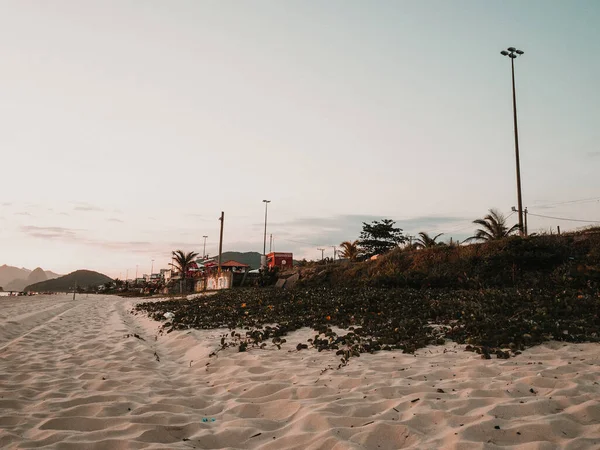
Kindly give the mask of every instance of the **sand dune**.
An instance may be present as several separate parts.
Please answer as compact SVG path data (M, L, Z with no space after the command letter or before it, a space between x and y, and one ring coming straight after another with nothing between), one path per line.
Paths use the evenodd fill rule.
M119 449L155 448L370 449L469 449L492 448L535 449L571 449L600 448L600 345L590 344L566 344L553 342L527 350L518 357L507 360L484 360L454 344L423 349L413 356L391 351L353 358L347 366L337 371L338 359L333 353L310 350L295 351L296 344L314 336L312 329L291 333L282 349L251 350L243 354L232 348L208 357L219 345L221 330L175 332L157 337L158 324L143 316L129 313L135 300L96 296L80 296L73 302L70 296L0 298L0 448Z

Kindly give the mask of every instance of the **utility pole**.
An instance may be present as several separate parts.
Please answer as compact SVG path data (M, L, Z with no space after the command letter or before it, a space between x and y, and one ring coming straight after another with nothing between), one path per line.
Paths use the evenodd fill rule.
M206 235L204 235L203 238L204 238L203 253L203 259L207 258L206 257L206 240L208 236Z
M270 253L272 252L273 236L274 235L270 234L270 248L269 246Z
M267 222L267 215L268 205L270 202L270 200L262 200L265 204L265 215L264 232L264 236L263 255L264 256L263 260L266 261L266 242ZM264 264L261 264L262 268L264 268Z
M521 187L520 162L518 136L517 114L515 80L514 69L514 59L524 54L524 52L513 47L510 47L505 50L501 51L501 55L510 57L511 63L512 85L513 111L514 130L515 140L516 172L517 180L518 209L519 221L519 228L520 234L522 237L525 233L523 218L522 196Z
M324 253L325 249L323 248L317 248L317 250L321 251L322 255L322 262L324 259Z
M224 223L224 213L222 210L221 215L222 216L218 219L221 221L220 230L219 248L218 263L218 274L220 277L221 271L221 266L222 260L221 262L222 252L223 235Z
M525 207L524 212L524 235L527 236L528 236L528 226L527 217L528 211L527 207Z
M153 269L153 267L154 259L150 260L152 261L151 264L150 279L152 279Z
M136 265L136 276L135 282L137 285L138 273L138 265Z

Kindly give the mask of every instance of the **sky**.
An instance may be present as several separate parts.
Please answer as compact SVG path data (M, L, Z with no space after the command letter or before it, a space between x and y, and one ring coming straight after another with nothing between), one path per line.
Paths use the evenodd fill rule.
M203 235L207 235L206 253L218 253L219 215L225 211L224 251L263 251L264 199L269 199L268 226L276 251L293 251L296 258L319 259L322 246L331 257L334 245L358 237L363 223L390 217L410 236L422 231L462 239L474 233L473 221L494 207L507 214L517 203L510 61L499 52L512 45L526 52L515 63L523 200L529 211L529 231L578 228L600 220L600 26L599 1L355 1L351 0L305 1L162 1L146 0L60 1L0 0L0 263L65 273L82 268L122 277L168 266L172 249L203 251Z

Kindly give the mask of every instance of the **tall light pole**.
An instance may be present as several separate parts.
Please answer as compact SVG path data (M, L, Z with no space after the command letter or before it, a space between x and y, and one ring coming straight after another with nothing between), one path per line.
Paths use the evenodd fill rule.
M515 79L514 70L514 60L525 52L514 47L510 47L505 50L501 51L501 54L510 58L511 62L512 84L513 110L515 144L516 166L517 185L518 205L519 227L520 236L524 236L523 210L522 203L521 181L520 170L520 163L518 137L517 115L516 100Z
M153 271L153 267L154 259L152 259L151 268L150 274L150 278L152 278Z
M263 255L266 256L266 241L267 221L267 215L268 205L270 202L270 200L263 200L263 201L265 204L265 217L264 234L264 238Z
M206 240L208 236L206 235L204 235L203 238L204 238L203 255L203 259L207 258L206 257Z
M322 257L321 261L325 260L324 259L324 254L325 248L317 248L317 250L321 251L322 255Z
M222 255L223 234L224 226L224 212L222 211L219 219L221 223L220 226L219 250L218 261L218 275L220 276L221 274L222 260L221 261Z

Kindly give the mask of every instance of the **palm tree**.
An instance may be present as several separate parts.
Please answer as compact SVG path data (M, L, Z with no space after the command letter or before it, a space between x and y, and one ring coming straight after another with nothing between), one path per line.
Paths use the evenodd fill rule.
M340 244L341 250L339 254L342 258L348 259L352 261L356 260L359 252L358 247L358 241L356 240L352 242L348 241L345 241Z
M199 254L195 252L191 252L185 253L181 250L177 250L172 252L172 256L174 263L169 263L172 267L177 269L181 274L183 282L185 283L187 275L187 273L195 259ZM180 282L180 293L183 293L183 288Z
M518 224L513 225L510 229L506 224L506 219L497 209L490 209L488 214L482 219L478 219L472 222L483 227L476 230L475 235L466 240L480 240L489 241L502 239L510 235L519 230Z
M443 232L433 237L429 236L427 232L418 232L419 238L415 240L414 246L417 248L426 248L438 246L444 244L440 242L436 242L436 239L443 235Z

